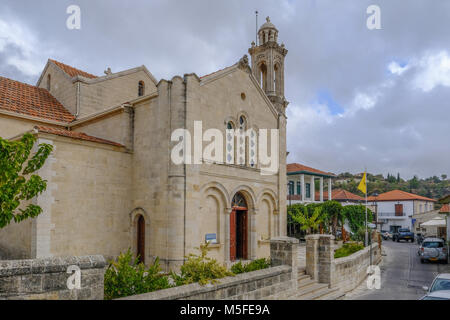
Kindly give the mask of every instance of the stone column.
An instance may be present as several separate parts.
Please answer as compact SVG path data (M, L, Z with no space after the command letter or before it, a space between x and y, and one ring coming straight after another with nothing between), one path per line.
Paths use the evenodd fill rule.
M318 280L319 283L328 283L332 288L334 279L334 267L335 267L333 262L334 258L334 236L330 235L320 235L319 241L318 260L319 263Z
M311 195L311 201L314 202L315 200L315 177L313 176L311 176L311 191L310 189Z
M257 239L257 235L256 222L258 210L256 209L252 209L247 213L249 214L250 222L250 241L249 245L250 251L249 249L250 260L256 260L257 258L257 244L258 246Z
M330 177L328 180L328 198L331 202L332 198L332 181Z
M306 236L306 274L310 275L312 278L320 283L326 283L330 284L330 288L333 284L334 278L334 236L330 235L325 235L315 234Z
M324 200L324 178L322 177L320 177L320 202L323 202Z
M299 253L299 240L295 238L285 237L278 237L271 239L270 245L271 257L271 263L272 267L283 265L289 265L292 269L292 279L295 280L295 284L297 284L298 273Z
M319 254L318 256L319 241L320 235L316 234L312 235L308 235L305 237L306 241L306 274L310 275L313 279L317 280L318 279L319 265Z
M224 214L225 220L225 240L224 247L225 253L224 258L225 256L225 261L227 264L230 263L230 215L233 209L231 208L225 208L225 216Z
M304 201L305 201L306 195L305 178L304 174L303 174L300 176L301 180L301 195L302 193L301 200Z

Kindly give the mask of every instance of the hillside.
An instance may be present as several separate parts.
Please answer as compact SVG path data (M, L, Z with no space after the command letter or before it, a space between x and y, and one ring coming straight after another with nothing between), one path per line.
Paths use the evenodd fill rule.
M398 173L396 176L388 174L386 178L382 174L375 175L368 173L368 191L369 195L378 194L397 189L435 199L439 199L450 193L450 181L445 173L440 177L436 176L424 179L420 179L416 176L409 180L402 179ZM363 175L361 174L354 175L350 173L343 173L338 175L334 181L333 188L340 188L362 196L364 195L357 189Z

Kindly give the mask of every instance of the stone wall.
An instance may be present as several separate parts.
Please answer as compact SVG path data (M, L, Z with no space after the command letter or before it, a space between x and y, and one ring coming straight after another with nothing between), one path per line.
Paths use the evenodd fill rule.
M266 299L273 298L282 299L297 289L298 265L298 240L293 238L281 237L270 240L270 244L272 261L272 267L267 269L241 274L231 277L220 279L218 283L202 286L197 283L168 289L124 298L120 300L245 300Z
M50 258L30 260L22 260L0 261L0 300L103 300L104 294L104 275L106 263L103 256L86 256L84 257ZM67 284L68 280L73 274L73 272L68 273L69 266L78 266L81 271L81 288L77 289L69 290Z
M128 297L120 300L247 300L264 299L274 295L280 294L291 290L296 281L292 277L293 275L291 267L285 265L262 270L260 270L231 277L220 279L218 284L202 286L197 283L168 289L150 293Z
M377 243L372 244L372 251L370 251L370 246L350 256L333 260L334 268L334 276L331 282L331 287L339 287L344 293L352 290L358 286L363 281L368 277L367 268L371 265L370 260L370 254L372 254L372 265L378 265L381 260L381 251Z
M377 237L373 236L372 241L372 245L347 257L334 259L334 252L338 247L335 243L333 235L310 235L306 237L306 273L316 280L320 283L328 283L330 288L337 287L343 292L347 292L352 290L358 286L368 276L367 269L369 265L378 265L381 260L381 249L380 244L376 241Z

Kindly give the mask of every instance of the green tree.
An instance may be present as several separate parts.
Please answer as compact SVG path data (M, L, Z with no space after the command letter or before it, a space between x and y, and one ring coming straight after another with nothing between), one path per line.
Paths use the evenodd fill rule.
M323 215L324 219L329 224L331 224L332 228L332 233L336 236L337 229L338 223L342 223L343 218L341 213L342 211L342 206L339 202L335 201L327 201L323 203L322 208Z
M47 186L46 181L34 173L42 167L52 150L52 146L47 144L40 144L36 153L31 155L32 149L36 141L36 137L28 133L23 136L19 141L10 141L0 138L0 229L10 224L13 219L17 223L29 218L33 218L39 215L43 211L40 207L31 203L24 209L19 208L22 202L30 200L45 190Z
M417 176L414 176L409 182L410 191L411 190L416 189L418 188L420 184L419 185L419 180Z
M291 206L288 212L292 219L294 221L300 225L302 230L306 231L308 235L313 232L318 231L320 225L323 221L322 210L322 206L316 206L308 208L303 206ZM311 214L310 211L314 211Z
M342 214L348 222L350 229L355 235L361 228L365 228L365 223L366 219L365 212L366 208L362 205L351 205L342 207ZM367 209L368 214L367 215L367 220L370 224L373 220L373 215L371 210Z

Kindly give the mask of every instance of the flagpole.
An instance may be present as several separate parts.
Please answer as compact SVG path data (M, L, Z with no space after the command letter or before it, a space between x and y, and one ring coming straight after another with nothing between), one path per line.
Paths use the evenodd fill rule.
M367 248L368 244L368 208L367 209L368 201L368 197L367 180L367 168L365 171L365 184L366 188L365 199L366 204L365 207L365 221L366 225L365 236L365 245Z

